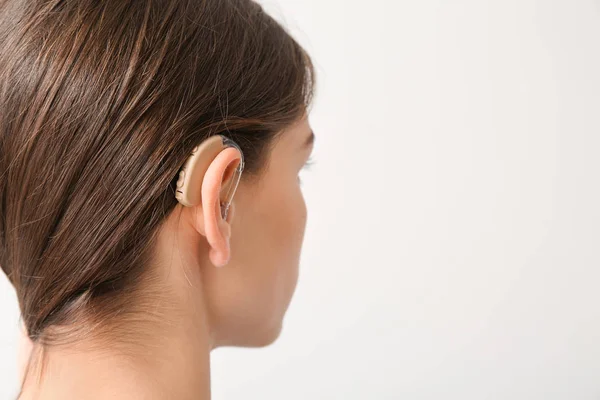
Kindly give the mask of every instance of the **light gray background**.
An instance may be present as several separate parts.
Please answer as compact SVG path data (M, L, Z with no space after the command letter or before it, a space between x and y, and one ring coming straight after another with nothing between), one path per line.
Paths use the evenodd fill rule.
M284 22L314 56L319 75L319 90L311 121L316 133L315 165L303 175L309 215L299 283L279 340L265 349L218 349L213 352L213 399L478 399L600 399L600 154L600 2L580 0L475 0L363 1L341 0L270 0L263 3ZM11 287L0 278L0 399L9 398L16 386L17 307Z

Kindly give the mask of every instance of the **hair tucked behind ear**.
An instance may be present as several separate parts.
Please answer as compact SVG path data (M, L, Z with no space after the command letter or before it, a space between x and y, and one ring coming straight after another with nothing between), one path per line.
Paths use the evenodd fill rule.
M255 2L248 0L0 0L0 265L16 289L23 320L31 338L47 346L82 332L78 329L106 326L133 312L133 305L142 303L136 297L151 257L158 227L177 203L174 194L177 173L194 146L210 135L223 134L235 140L244 150L246 166L244 180L259 177L271 139L304 113L311 100L314 83L313 67L305 51Z

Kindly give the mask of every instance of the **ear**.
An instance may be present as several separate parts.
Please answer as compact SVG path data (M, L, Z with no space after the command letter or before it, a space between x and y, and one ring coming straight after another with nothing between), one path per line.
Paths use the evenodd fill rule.
M197 226L201 227L206 238L210 246L209 257L214 266L218 267L226 265L229 261L231 255L230 247L232 207L227 219L223 219L221 207L223 188L227 187L227 184L230 180L240 160L240 154L238 150L234 148L226 148L220 152L213 160L209 166L204 176L201 189L201 205L202 211L195 214L201 216L202 221L198 221Z

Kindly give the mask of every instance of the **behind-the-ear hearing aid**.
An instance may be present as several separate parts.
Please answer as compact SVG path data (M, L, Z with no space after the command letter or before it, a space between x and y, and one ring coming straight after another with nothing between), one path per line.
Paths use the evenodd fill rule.
M227 186L224 191L224 196L220 201L222 218L226 220L229 208L241 177L242 172L244 168L244 158L243 153L239 146L232 140L222 135L214 135L205 140L200 144L194 147L192 153L183 166L180 171L176 186L176 197L179 202L185 206L194 206L200 204L201 200L201 187L203 179L211 163L220 152L227 148L232 147L237 149L240 154L240 160L232 175L228 180Z

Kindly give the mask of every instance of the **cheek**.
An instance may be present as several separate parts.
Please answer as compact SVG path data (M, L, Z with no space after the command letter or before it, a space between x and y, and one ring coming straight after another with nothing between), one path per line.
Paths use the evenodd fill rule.
M286 262L294 264L297 263L304 235L307 218L307 208L301 191L298 185L290 185L286 193L282 194L277 204L278 212L273 216L274 220L273 222L276 227L274 235L281 249L286 249Z
M244 265L243 269L255 278L267 283L269 279L281 279L277 276L297 267L300 252L303 240L307 216L307 208L299 185L292 179L283 177L267 181L259 190L242 190L237 200L235 215L235 220L232 227L232 260L237 264Z
M307 208L301 191L296 182L287 185L279 184L272 185L271 190L265 190L264 195L256 197L252 211L255 215L255 231L245 233L259 239L253 243L259 247L254 249L253 267L261 271L254 274L254 278L260 277L260 282L256 282L256 287L265 302L270 303L270 308L285 309L295 288L297 280L300 255L307 217Z
M279 255L280 259L279 268L276 275L278 279L275 286L279 291L278 298L285 311L288 306L297 284L301 251L307 218L307 207L300 189L297 185L289 190L286 197L286 212L280 215L278 220L280 236L279 247L282 250Z

